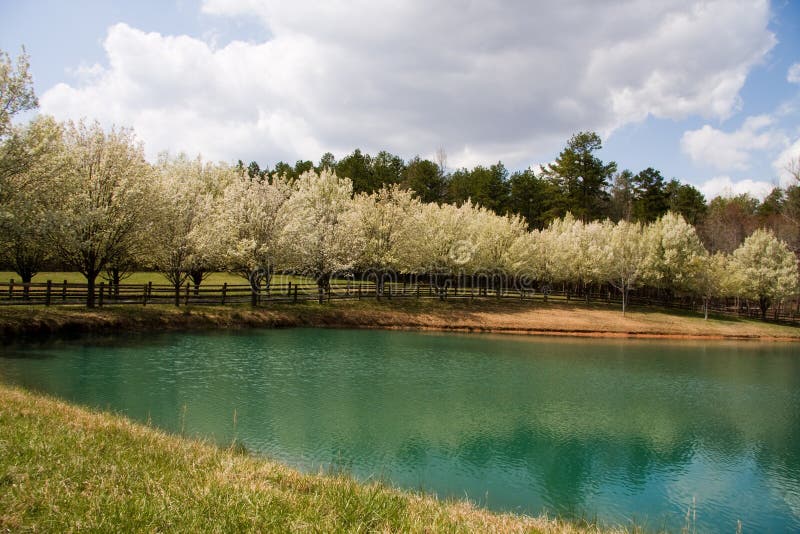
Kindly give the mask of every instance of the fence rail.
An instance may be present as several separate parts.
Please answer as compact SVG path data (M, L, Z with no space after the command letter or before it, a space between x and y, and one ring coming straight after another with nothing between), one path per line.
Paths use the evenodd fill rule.
M489 300L494 299L577 301L602 302L621 305L621 294L604 285L582 295L564 288L544 290L507 287L440 286L420 281L408 282L387 282L380 288L373 282L333 282L326 288L321 288L315 283L275 283L256 291L248 284L203 284L199 287L187 282L178 289L169 284L126 284L112 285L101 282L95 286L95 304L101 307L108 304L143 305L159 304L190 305L233 305L238 304L265 305L269 303L326 302L338 300L387 299ZM17 305L79 305L87 302L89 284L58 281L23 283L10 280L0 283L0 306ZM666 299L633 292L628 297L629 304L677 309L703 314L703 300L695 297L685 296ZM757 303L743 299L713 299L709 305L709 313L732 316L760 318L761 313ZM776 304L768 310L767 316L770 320L800 324L797 302L793 300Z

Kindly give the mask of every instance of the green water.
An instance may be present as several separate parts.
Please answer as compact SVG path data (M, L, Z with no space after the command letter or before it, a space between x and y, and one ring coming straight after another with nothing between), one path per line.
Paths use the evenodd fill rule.
M306 470L342 468L363 479L380 478L403 487L428 490L442 496L467 497L491 509L593 518L609 523L680 529L694 499L698 531L735 531L739 519L748 533L800 531L800 347L789 344L659 342L555 339L376 331L292 329L226 334L175 334L0 349L0 380L53 394L85 405L109 408L171 430L228 443L235 437L249 449Z

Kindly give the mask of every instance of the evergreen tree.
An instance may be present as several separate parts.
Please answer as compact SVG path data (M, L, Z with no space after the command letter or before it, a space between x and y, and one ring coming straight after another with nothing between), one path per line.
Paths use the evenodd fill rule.
M561 151L555 162L548 165L544 172L545 176L557 186L561 193L564 201L563 210L571 212L581 220L586 221L602 218L607 212L609 196L606 190L610 179L617 167L615 162L604 163L593 154L602 148L601 138L595 132L580 132L572 136L565 149Z
M707 211L707 207L705 199L701 192L691 185L687 184L681 184L677 179L672 179L666 185L665 190L668 201L669 211L681 214L691 225L697 225L703 218Z
M453 203L460 204L470 199L475 203L487 208L499 214L504 213L508 206L510 187L507 179L508 173L502 163L498 163L489 167L477 166L470 170L465 168L458 170L452 174L449 185L448 198Z
M524 171L513 173L509 181L510 191L508 206L510 212L518 214L524 218L530 228L543 229L552 218L551 211L554 196L559 193L548 181L536 176L533 170L529 169Z
M667 212L669 205L663 177L659 171L650 167L633 176L634 196L632 209L634 218L642 222L650 222L657 219Z
M372 167L372 157L368 154L363 154L360 149L355 149L353 153L346 156L340 160L336 166L336 175L348 178L352 181L354 193L364 192L371 193L380 187L375 177Z
M432 161L416 157L409 161L406 167L402 181L403 186L414 191L422 202L432 202L439 203L444 202L448 184L446 177L441 171L438 165Z

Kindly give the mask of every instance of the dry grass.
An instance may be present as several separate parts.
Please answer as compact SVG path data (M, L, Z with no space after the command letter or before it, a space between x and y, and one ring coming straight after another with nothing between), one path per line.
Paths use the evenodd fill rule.
M381 532L513 532L576 533L610 532L593 525L579 525L550 519L491 513L464 502L442 502L428 496L404 492L377 483L361 484L344 475L303 474L275 462L243 455L235 450L172 436L117 416L86 410L15 388L0 385L0 531L180 531L237 532L244 531Z
M577 303L506 300L446 301L405 299L390 301L341 301L320 305L315 303L271 304L255 309L248 307L195 306L177 308L169 305L141 306L113 306L92 310L81 307L62 307L20 306L0 308L0 333L6 342L20 337L52 334L115 333L120 331L179 330L223 328L311 326L332 327L417 329L551 335L781 340L800 341L800 327L729 317L717 317L704 321L700 315L655 309L633 309L623 316L617 308L600 304L587 306Z

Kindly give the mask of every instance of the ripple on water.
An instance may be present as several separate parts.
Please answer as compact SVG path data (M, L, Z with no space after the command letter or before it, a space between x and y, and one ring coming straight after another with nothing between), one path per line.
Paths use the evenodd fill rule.
M699 530L734 530L739 518L749 531L800 531L800 363L789 345L675 343L604 340L525 339L516 337L306 329L258 331L228 335L171 334L109 344L78 343L16 350L0 360L0 377L89 405L109 407L171 430L210 436L224 444L235 438L252 450L306 470L343 469L363 479L384 479L392 483L445 496L467 497L493 509L593 518L626 525L635 517L637 523L680 530L694 501Z

